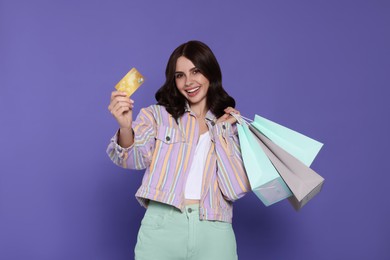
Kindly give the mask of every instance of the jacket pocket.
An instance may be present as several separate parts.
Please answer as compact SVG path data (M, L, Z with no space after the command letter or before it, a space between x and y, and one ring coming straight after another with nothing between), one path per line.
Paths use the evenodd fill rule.
M165 144L169 145L172 144L185 142L185 138L184 135L179 129L166 126L162 125L163 126L159 126L157 130L157 134L156 139L159 140Z

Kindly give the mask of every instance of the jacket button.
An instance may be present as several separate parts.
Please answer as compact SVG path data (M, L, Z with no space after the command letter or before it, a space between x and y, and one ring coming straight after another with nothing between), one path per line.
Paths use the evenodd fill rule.
M221 127L224 129L226 129L226 126L224 125Z
M188 212L191 213L192 211L191 207L190 209L189 207Z
M213 122L212 120L211 125L214 126L215 124L214 120Z
M166 138L166 141L170 141L170 137L168 135Z

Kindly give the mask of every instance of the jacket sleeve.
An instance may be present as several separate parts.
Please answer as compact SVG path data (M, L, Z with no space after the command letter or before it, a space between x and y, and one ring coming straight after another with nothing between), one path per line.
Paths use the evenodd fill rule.
M227 122L217 123L213 128L214 132L214 137L217 160L217 179L221 190L226 200L234 201L244 196L247 192L251 190L250 186L243 163L238 137L237 128L235 124L231 124Z
M121 147L118 143L118 132L112 137L106 151L110 159L117 165L123 168L136 169L138 170L145 169L150 165L152 158L155 145L156 127L157 129L155 118L154 119L152 108L142 108L136 120L133 123L134 143L130 147L126 148Z

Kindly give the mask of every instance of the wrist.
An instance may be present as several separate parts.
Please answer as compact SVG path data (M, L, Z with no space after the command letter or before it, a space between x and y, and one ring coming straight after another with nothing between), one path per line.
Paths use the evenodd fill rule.
M119 128L118 135L118 143L121 147L125 148L129 148L134 142L134 133L132 128Z
M124 137L128 137L132 138L134 136L134 132L132 128L119 128L119 131L118 132L120 136Z
M131 126L129 127L121 127L119 128L120 132L124 132L124 133L128 132L132 132L132 127Z

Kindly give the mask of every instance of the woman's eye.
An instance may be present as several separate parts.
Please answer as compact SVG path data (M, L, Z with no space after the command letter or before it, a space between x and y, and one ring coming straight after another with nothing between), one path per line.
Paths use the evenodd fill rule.
M194 69L193 71L193 75L194 74L200 73L200 70L198 69Z
M177 79L182 77L182 74L175 74L175 78L177 78Z

